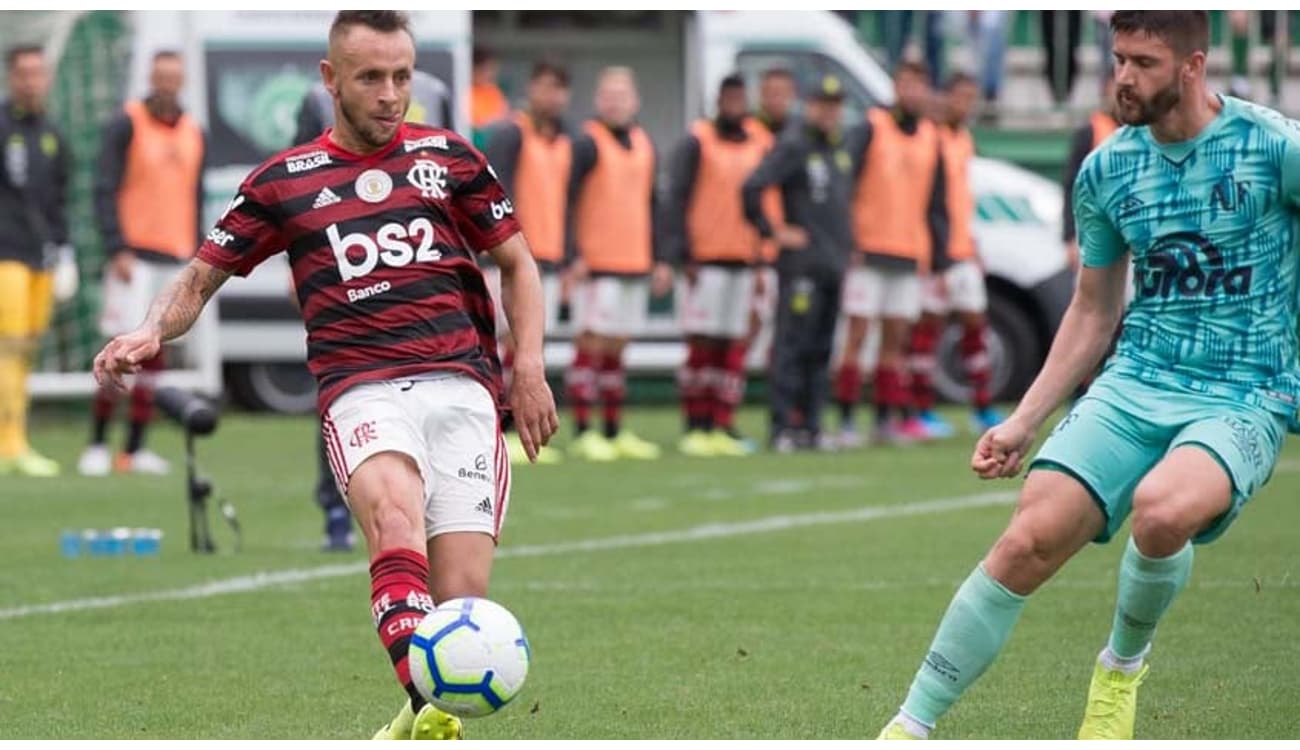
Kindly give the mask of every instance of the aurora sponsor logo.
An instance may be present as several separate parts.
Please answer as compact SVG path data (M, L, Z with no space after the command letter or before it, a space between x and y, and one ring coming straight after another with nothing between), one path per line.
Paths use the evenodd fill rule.
M1253 266L1228 267L1222 253L1204 236L1191 232L1181 232L1158 238L1150 250L1139 258L1135 268L1135 284L1138 297L1146 298L1236 296L1249 294L1253 278Z

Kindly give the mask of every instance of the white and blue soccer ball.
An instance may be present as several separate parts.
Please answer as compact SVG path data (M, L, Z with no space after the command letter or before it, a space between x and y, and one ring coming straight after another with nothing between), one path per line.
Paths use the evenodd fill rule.
M410 640L409 659L411 679L421 694L431 703L444 711L463 718L482 717L497 711L508 703L520 692L528 672L531 654L528 642L517 619L504 607L487 599L468 597L448 600L426 615Z

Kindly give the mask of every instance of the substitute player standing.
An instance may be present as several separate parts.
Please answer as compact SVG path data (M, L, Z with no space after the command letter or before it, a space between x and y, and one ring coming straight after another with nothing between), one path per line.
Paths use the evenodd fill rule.
M105 269L100 330L106 337L123 334L139 323L147 302L174 278L202 240L203 166L206 150L205 137L197 120L180 106L185 73L183 61L178 52L162 51L154 55L150 71L150 92L144 99L127 102L105 129L95 181L96 219L108 258ZM102 477L113 471L160 475L170 472L169 462L144 445L154 414L154 382L167 365L162 352L142 366L147 375L136 379L131 392L128 433L122 451L114 457L108 448L107 433L118 399L110 389L98 389L93 400L90 440L78 460L79 474Z
M991 405L990 364L986 344L988 299L972 226L975 213L975 202L970 180L970 164L975 155L974 140L966 124L979 100L979 84L969 74L957 73L947 80L936 125L945 173L946 205L948 213L947 269L933 272L922 280L922 315L912 330L909 355L914 426L908 431L934 438L950 437L955 430L933 410L935 396L933 380L938 343L949 316L955 313L962 330L957 349L971 390L972 424L978 434L996 425L1002 418Z
M1209 92L1204 81L1209 22L1206 11L1117 11L1112 18L1119 118L1126 126L1086 159L1075 187L1074 202L1083 266L1075 295L1042 371L1012 416L980 438L971 466L983 478L1016 476L1040 426L1100 359L1123 312L1128 255L1132 252L1137 288L1116 353L1088 393L1058 425L1031 464L1018 507L1006 531L956 592L899 714L881 731L884 738L922 737L992 662L1009 636L1028 597L1089 541L1107 542L1132 513L1132 533L1120 565L1117 604L1110 637L1095 667L1079 738L1133 738L1137 689L1148 672L1146 660L1158 622L1190 577L1194 546L1220 537L1273 470L1288 426L1300 427L1296 326L1300 188L1300 125L1269 110Z
M567 393L574 407L578 435L570 450L574 455L593 461L658 458L661 448L640 438L620 424L626 386L623 355L628 340L645 329L650 292L661 296L672 288L672 269L655 259L654 229L656 152L647 132L634 121L641 105L635 79L629 67L609 67L600 73L595 96L597 119L586 122L582 134L575 137L569 187L571 263L568 271L573 282L573 317L577 331L574 360L567 377ZM604 406L604 433L590 429L590 410L598 395Z
M744 78L731 74L720 83L715 119L696 121L673 153L663 222L667 254L687 269L686 291L680 313L687 344L687 356L678 377L687 430L678 447L683 454L700 457L746 455L751 452L735 432L734 415L744 396L746 343L759 269L765 262L767 245L744 216L741 187L773 145L773 138L763 126L749 116ZM766 196L773 205L779 201L779 194L771 189Z
M842 305L847 322L845 341L835 379L835 396L841 411L840 447L858 447L863 442L853 423L863 381L859 360L871 321L880 320L881 333L880 351L873 386L877 414L875 440L882 443L906 443L925 434L907 429L911 400L904 361L911 329L921 312L921 277L933 268L937 271L947 267L947 213L945 205L945 174L941 158L936 124L924 117L930 94L927 69L918 62L901 62L894 77L897 100L895 108L873 108L847 137L855 151L858 175L853 201L852 218L857 251L844 282Z
M412 684L406 657L410 636L434 603L461 596L484 596L509 494L510 475L499 430L500 378L490 300L473 253L486 250L503 270L507 306L518 347L510 404L525 447L533 455L558 427L553 401L543 374L541 288L531 253L483 156L452 131L404 123L415 55L406 15L395 11L341 11L330 29L329 59L321 63L322 78L336 98L336 127L314 142L279 153L253 171L182 276L155 300L144 327L111 341L95 359L96 378L122 388L122 378L193 324L204 304L231 274L246 274L271 255L287 250L308 335L309 366L317 380L333 466L369 547L373 620L410 700L378 737L426 739L459 737L460 721L426 704Z

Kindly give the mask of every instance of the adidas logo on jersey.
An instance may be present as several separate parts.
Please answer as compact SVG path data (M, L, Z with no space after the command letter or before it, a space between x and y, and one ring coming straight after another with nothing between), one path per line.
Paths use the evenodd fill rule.
M317 195L312 205L312 209L318 209L339 203L343 200L327 187L324 187Z
M479 512L489 515L493 515L493 505L491 499L488 497L484 497L482 501L476 505L475 509Z

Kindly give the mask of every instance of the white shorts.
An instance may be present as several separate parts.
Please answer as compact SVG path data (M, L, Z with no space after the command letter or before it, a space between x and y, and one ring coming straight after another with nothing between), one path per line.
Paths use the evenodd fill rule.
M919 318L921 310L921 278L916 270L885 269L869 266L855 266L847 272L843 289L842 312L848 316L875 319L887 318L914 321Z
M647 325L649 297L649 279L642 277L599 276L589 278L577 285L572 300L574 328L577 333L588 333L610 337L633 337L643 332Z
M742 339L748 335L754 295L755 271L749 268L712 266L699 267L695 284L683 284L683 302L681 310L681 324L685 334L725 339Z
M154 298L186 267L182 264L162 263L140 258L134 262L130 281L123 281L106 268L102 294L102 305L99 323L100 333L106 337L112 337L128 333L143 323Z
M335 480L346 499L349 477L367 458L384 451L408 455L415 463L423 479L425 532L427 537L454 532L480 532L498 538L507 512L511 480L510 465L500 430L497 408L487 389L473 378L457 373L435 373L413 379L370 382L350 387L331 404L323 421L327 453Z
M551 272L543 272L541 276L544 316L544 332L548 334L554 331L558 324L560 301L560 279L558 274ZM498 337L504 336L510 332L509 322L504 310L500 268L493 264L482 269L489 292L492 298L495 314L496 330Z
M987 311L987 295L983 273L978 264L972 261L963 261L952 266L940 276L931 275L924 280L923 307L925 312L938 315L945 315L951 312L974 313L983 313Z

